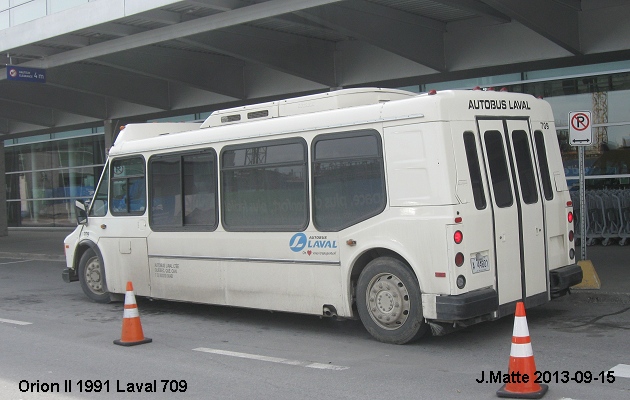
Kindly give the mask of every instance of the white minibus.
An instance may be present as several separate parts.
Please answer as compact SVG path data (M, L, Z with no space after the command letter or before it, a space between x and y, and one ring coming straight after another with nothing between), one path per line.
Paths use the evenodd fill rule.
M514 313L516 301L524 301L527 308L540 305L565 294L583 278L575 259L573 215L551 109L546 101L522 94L488 90L434 91L422 94L386 89L355 88L217 111L201 123L155 123L126 125L114 142L92 201L76 204L78 228L65 239L67 267L63 272L65 282L78 281L88 297L97 302L108 302L125 293L126 281L132 281L136 296L346 318L358 318L378 341L405 344L430 331L435 335Z

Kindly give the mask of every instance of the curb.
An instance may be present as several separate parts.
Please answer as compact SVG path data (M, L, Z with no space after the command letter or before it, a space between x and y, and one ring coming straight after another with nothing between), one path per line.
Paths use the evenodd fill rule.
M594 303L607 303L630 304L630 293L625 293L609 292L597 290L573 289L570 294L554 300L552 301L571 302Z

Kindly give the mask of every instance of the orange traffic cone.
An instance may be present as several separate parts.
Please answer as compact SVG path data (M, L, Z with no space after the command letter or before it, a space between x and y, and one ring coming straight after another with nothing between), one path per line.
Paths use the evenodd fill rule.
M127 346L137 345L152 342L152 339L144 337L134 293L132 282L128 280L126 290L122 328L121 340L114 340L113 343L118 345Z
M516 309L511 348L508 374L510 379L508 383L504 384L497 392L498 397L536 399L541 399L548 390L548 386L544 384L534 383L537 377L535 373L536 369L523 302L517 302Z

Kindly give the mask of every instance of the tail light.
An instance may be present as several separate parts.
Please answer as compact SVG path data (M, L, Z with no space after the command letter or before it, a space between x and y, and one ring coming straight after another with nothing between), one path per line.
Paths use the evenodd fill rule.
M455 264L459 267L461 267L463 265L464 261L464 257L463 253L459 252L458 252L455 257Z
M460 244L463 240L463 234L461 231L457 230L454 234L454 241L456 244Z

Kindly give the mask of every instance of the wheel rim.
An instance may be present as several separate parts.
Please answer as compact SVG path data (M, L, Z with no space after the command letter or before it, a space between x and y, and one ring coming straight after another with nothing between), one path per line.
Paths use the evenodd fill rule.
M403 325L409 316L410 308L409 293L405 285L397 276L387 273L381 273L372 278L367 287L366 292L366 300L368 312L373 321L379 326L384 329L393 330L397 329Z
M101 266L98 257L93 257L95 258L90 259L86 266L85 271L85 282L92 292L99 294L103 294L103 282L102 277Z

